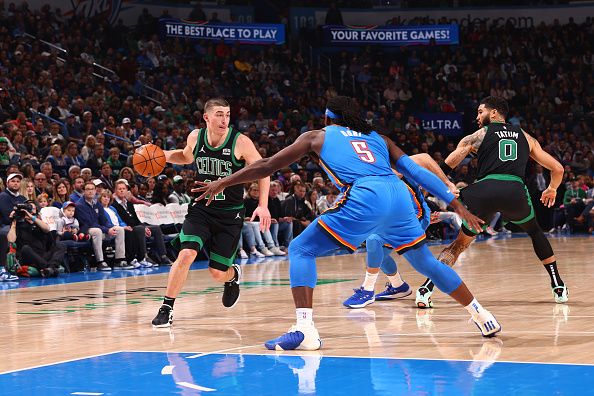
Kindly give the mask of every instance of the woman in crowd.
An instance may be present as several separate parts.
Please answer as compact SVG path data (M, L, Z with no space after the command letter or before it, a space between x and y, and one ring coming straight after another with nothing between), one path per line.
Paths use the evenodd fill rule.
M158 180L155 184L151 198L151 202L154 204L160 204L166 206L169 202L168 203L169 190L165 181Z
M120 171L119 179L120 178L130 182L135 180L134 173L133 169L129 167L123 167Z
M137 198L144 201L150 202L150 201L147 196L148 196L148 184L144 183L140 183L138 186L138 189Z
M58 144L53 144L50 149L50 155L48 155L47 159L52 165L53 171L58 174L62 177L67 177L68 165L64 156L62 153L62 147Z
M26 198L27 199L25 200L36 201L37 197L34 183L31 179L27 178L23 178L21 184L20 194Z
M126 259L134 268L143 267L151 267L154 265L148 261L147 261L139 248L139 244L142 243L146 244L144 233L140 236L144 239L142 241L138 241L136 236L133 231L133 228L129 226L122 220L117 211L112 205L113 201L113 197L110 190L105 189L101 194L99 198L100 202L104 209L106 218L108 223L108 227L116 226L121 227L125 230Z
M71 193L70 189L70 185L67 181L67 179L61 179L56 185L55 190L54 188L55 193L54 194L52 206L54 206L61 209L64 202L68 201Z
M25 163L20 169L20 171L23 176L23 178L26 178L32 181L34 178L36 172L32 164L30 163Z
M79 153L78 146L75 142L70 142L67 147L65 158L68 169L71 166L76 165L83 169L85 162L82 157Z
M151 177L146 180L147 190L146 195L145 195L147 200L152 202L152 199L156 183L156 179Z
M312 212L315 217L318 217L321 212L319 210L318 203L317 205L318 199L318 193L316 189L312 189L307 192L306 197L305 203L309 208Z
M39 160L41 156L39 145L39 137L34 133L26 136L24 142L28 155L24 157L30 158L34 158L38 160Z
M20 154L22 155L27 153L27 151L26 147L23 142L24 140L23 136L23 132L19 130L14 131L14 135L11 140L11 143L16 153Z
M80 154L84 161L86 163L93 153L94 152L94 148L97 142L97 141L94 135L88 135L85 141L85 143L82 149L81 150L81 154Z

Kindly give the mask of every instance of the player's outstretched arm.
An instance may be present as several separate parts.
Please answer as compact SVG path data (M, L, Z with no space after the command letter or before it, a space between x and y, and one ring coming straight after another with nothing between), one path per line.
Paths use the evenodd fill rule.
M543 192L541 196L541 202L548 207L552 207L555 202L557 189L562 181L564 170L563 165L548 153L542 149L539 142L527 133L523 132L528 141L530 149L530 157L551 172L551 178L549 186Z
M292 144L271 157L267 158L261 159L247 166L231 176L208 183L197 183L202 186L191 190L197 192L203 193L196 200L201 200L209 195L208 205L214 196L230 186L244 183L271 175L274 171L288 166L297 161L305 155L312 151L319 152L323 143L324 134L324 130L316 130L307 132L302 135Z
M174 164L184 165L185 164L191 164L194 160L194 154L193 154L196 144L199 132L200 130L196 129L188 135L187 142L186 146L182 149L170 150L164 150L165 157L167 162Z
M481 128L472 134L464 137L458 144L455 150L445 159L445 163L450 171L455 168L472 152L476 152L482 143L484 139L486 132L486 128Z
M479 230L484 222L480 219L469 212L456 198L443 182L440 181L438 177L416 164L390 139L384 136L389 152L391 160L394 165L396 170L401 173L406 177L414 181L438 198L449 204L460 217L465 220L472 229Z
M448 187L453 194L457 197L459 196L459 191L457 187L451 182L443 171L440 167L430 155L425 153L418 154L412 155L410 157L415 163L433 173Z
M270 177L267 176L258 180L260 196L259 197L259 205L254 211L250 220L253 221L257 217L259 218L260 228L262 232L270 228L271 220L271 216L268 207L268 200L270 185ZM243 134L238 137L238 144L235 149L239 151L233 154L238 158L244 160L248 166L262 159L253 142Z

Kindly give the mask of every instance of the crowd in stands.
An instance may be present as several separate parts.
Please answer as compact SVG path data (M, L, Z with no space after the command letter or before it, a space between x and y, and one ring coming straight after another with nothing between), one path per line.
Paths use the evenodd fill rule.
M99 19L67 18L49 5L38 11L0 1L0 172L2 181L0 199L0 250L6 251L6 238L11 226L10 215L16 203L32 200L39 209L53 205L63 213L59 238L91 242L99 268L107 270L100 248L104 237L115 241L115 265L118 269L169 262L164 247L157 244L152 255L146 248L146 237L161 241L158 228L142 225L133 210L135 204L189 203L195 168L170 165L159 178L141 178L131 168L131 155L141 144L152 143L166 149L183 148L188 133L203 126L202 111L207 98L221 95L231 102L233 126L252 139L263 158L273 155L308 130L322 127L326 99L340 93L359 98L363 117L380 132L389 135L407 154L428 153L438 162L452 152L458 139L425 130L414 115L418 112L464 112L466 133L474 132L472 121L481 98L488 95L504 96L512 109L509 120L535 136L543 147L563 164L566 170L555 208L546 210L537 200L549 181L549 173L531 163L526 179L542 227L594 232L593 192L594 162L593 132L594 108L594 27L590 18L587 23L550 24L521 31L509 25L494 27L480 24L461 27L461 46L402 47L386 52L376 47L334 54L331 69L309 63L307 50L299 45L266 47L231 45L221 42L161 41L156 34L155 18L146 12L140 15L137 28L127 27L120 22L112 26ZM262 234L249 218L259 195L258 185L246 185L246 216L240 257L283 255L287 246L315 217L333 204L338 193L313 158L307 157L274 175L269 202L274 224L270 232ZM468 158L450 175L461 187L473 182L477 169L476 158ZM460 225L436 202L434 208L454 229ZM101 75L92 61L116 72ZM43 40L66 50L67 54L44 44ZM356 86L340 87L353 76ZM137 250L123 249L130 240ZM369 99L379 91L380 102ZM0 266L4 266L5 255L0 253Z

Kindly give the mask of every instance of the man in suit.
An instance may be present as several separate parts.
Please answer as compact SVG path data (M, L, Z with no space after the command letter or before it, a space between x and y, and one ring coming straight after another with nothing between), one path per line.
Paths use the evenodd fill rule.
M23 177L20 173L12 173L7 176L6 183L6 190L0 193L0 281L11 281L18 280L18 277L12 275L5 271L6 261L7 263L8 244L7 235L10 229L12 223L11 214L17 204L21 204L26 202L26 198L20 194L21 181Z
M553 208L544 207L540 201L541 193L548 187L550 180L550 174L544 172L544 168L540 164L536 164L533 174L528 178L527 183L528 188L535 210L537 219L542 229L549 230L552 224Z
M101 168L99 180L101 180L105 186L105 188L107 188L112 191L113 191L114 187L114 183L112 179L111 180L112 169L110 164L106 162L104 162L101 166Z
M297 237L316 217L305 203L306 187L303 183L299 182L294 185L294 193L286 198L282 205L282 209L286 217L291 218L293 222L293 238Z
M159 226L144 225L140 221L135 211L134 206L131 202L127 200L128 188L128 182L124 179L120 179L115 182L115 199L112 206L117 210L120 217L126 224L132 228L141 249L143 248L146 256L146 238L153 236L155 243L155 249L159 259L159 264L167 265L171 265L172 263L166 254L166 250L162 232Z
M126 262L124 228L114 226L110 227L103 206L96 200L96 187L94 183L90 181L84 184L83 195L75 204L75 216L80 225L80 231L91 236L91 240L97 264L97 270L102 271L110 271L111 269L104 260L104 255L102 245L105 235L115 238L115 251L116 249L114 269L124 270L131 269L135 267Z

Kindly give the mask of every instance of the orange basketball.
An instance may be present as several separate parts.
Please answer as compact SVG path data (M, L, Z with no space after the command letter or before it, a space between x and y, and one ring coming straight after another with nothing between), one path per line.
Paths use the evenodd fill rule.
M145 177L153 177L159 175L163 170L166 164L165 154L161 148L153 144L146 144L137 149L133 155L133 165L136 172Z

